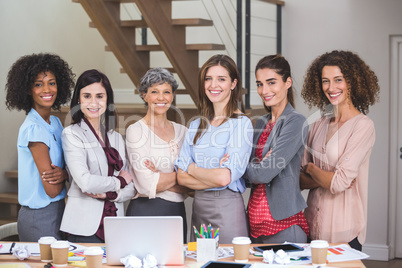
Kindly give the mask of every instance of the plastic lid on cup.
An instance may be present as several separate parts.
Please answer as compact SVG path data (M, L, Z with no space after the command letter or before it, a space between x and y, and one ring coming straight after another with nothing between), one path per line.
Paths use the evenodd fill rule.
M249 237L234 237L232 241L232 244L242 244L240 245L247 244L251 244L251 241Z
M84 255L98 255L102 254L103 256L104 250L103 252L102 248L94 246L95 247L89 247L84 250Z
M51 248L69 248L69 246L70 246L68 241L61 240L57 240L59 241L56 241L51 244Z
M312 240L310 244L310 247L317 248L325 248L329 247L329 243L325 240Z
M41 237L38 241L39 244L51 244L57 240L54 237L50 236L43 236L45 237Z

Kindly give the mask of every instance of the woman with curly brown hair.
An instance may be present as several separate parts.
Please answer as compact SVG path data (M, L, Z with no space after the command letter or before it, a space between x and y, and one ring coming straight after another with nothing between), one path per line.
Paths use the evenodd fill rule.
M74 75L66 62L58 56L53 54L34 54L21 57L12 66L8 74L6 88L6 104L8 109L24 110L27 116L19 131L18 140L18 197L21 208L18 215L18 230L20 241L37 242L41 236L53 236L57 239L61 239L59 230L65 204L66 189L64 181L69 177L64 168L64 161L61 140L61 135L63 128L60 121L57 117L50 115L52 109L58 109L71 98L71 90L74 86Z
M332 243L349 242L350 246L361 251L366 236L368 178L369 159L375 140L375 131L373 121L367 115L370 106L378 100L379 88L377 76L359 56L349 51L333 51L319 56L311 65L307 71L302 91L302 96L309 107L316 106L325 114L313 124L310 130L302 164L300 183L302 189L310 189L305 215L310 227L310 239L323 239Z

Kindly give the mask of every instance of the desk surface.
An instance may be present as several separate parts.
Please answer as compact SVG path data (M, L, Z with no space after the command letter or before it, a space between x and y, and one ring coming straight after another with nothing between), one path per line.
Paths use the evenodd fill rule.
M0 263L8 262L17 263L25 263L33 267L39 267L43 268L45 263L41 262L39 256L32 256L28 259L24 261L20 261L11 255L9 253L5 255L0 255ZM361 260L356 260L354 261L343 262L339 262L331 263L327 264L327 267L356 267L361 268L365 267ZM197 263L195 259L185 258L185 266L166 266L169 267L181 267L196 268L200 267L205 263ZM257 257L250 255L249 259L249 263L262 263L262 257ZM223 259L219 259L219 261L234 262L234 258L232 257ZM104 246L104 244L80 244L86 246ZM103 268L112 267L123 267L121 266L110 266L103 263ZM231 245L219 245L223 247L228 246L233 246ZM257 245L251 245L252 248ZM67 266L70 267L75 267L73 266Z

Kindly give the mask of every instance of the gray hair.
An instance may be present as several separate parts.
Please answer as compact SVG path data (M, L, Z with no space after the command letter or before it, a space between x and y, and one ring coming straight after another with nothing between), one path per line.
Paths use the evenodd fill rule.
M145 75L141 78L139 87L137 89L139 93L141 98L143 99L143 93L147 93L148 88L149 88L156 84L160 85L161 84L167 83L172 87L172 91L173 93L177 90L178 86L178 84L173 75L167 70L163 68L153 68L149 70L148 70Z

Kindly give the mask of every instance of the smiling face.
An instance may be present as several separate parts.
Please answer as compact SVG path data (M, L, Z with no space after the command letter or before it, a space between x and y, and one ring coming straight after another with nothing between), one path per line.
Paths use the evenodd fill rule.
M349 103L350 97L348 85L339 67L337 66L324 66L322 70L322 89L324 93L332 105L340 105Z
M168 83L164 82L166 83L160 84L155 84L148 88L147 93L143 93L143 97L144 101L148 104L148 111L156 115L166 114L170 107L173 101L174 95L172 90L172 86Z
M53 73L47 72L39 73L36 78L33 85L31 92L33 103L32 107L36 110L45 108L50 110L56 100L57 94L57 86L56 79Z
M80 94L80 98L81 110L84 115L89 121L94 120L98 120L101 115L105 113L107 106L107 94L105 89L101 83L93 83L81 89Z
M208 98L214 105L220 103L226 105L229 101L231 93L231 90L235 88L237 83L237 80L232 81L228 71L224 67L217 65L218 66L213 66L208 69L205 77L204 84L205 91Z
M288 90L292 86L292 81L290 77L284 82L281 75L275 72L275 70L265 68L263 69L258 69L256 72L256 77L257 91L262 99L265 106L273 108L284 108L288 102L287 96Z

